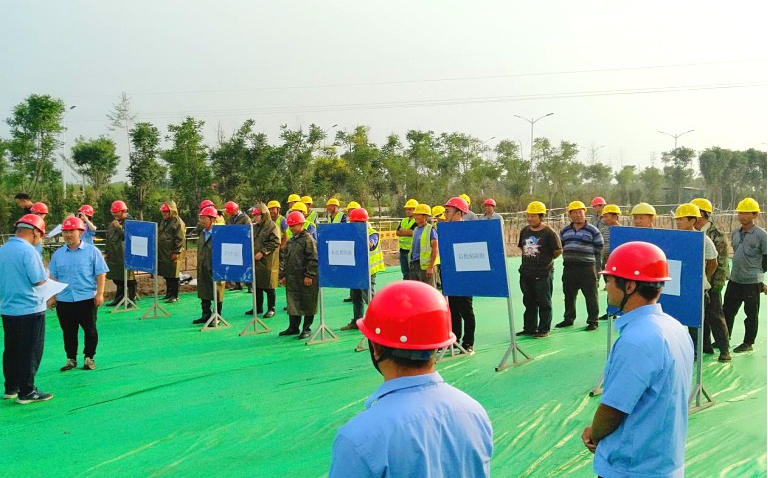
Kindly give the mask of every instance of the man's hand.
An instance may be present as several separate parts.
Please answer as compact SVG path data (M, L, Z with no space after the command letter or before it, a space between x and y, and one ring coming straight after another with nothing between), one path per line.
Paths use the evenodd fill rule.
M262 252L257 252L254 257L255 260L257 261L261 260L264 256Z
M434 273L434 266L428 266L426 270L426 273L427 277L431 277Z
M279 284L283 286L287 285L286 284L286 278L281 278L283 279L279 279Z
M760 292L763 294L768 295L768 288L765 283L760 283Z
M592 440L592 429L591 425L586 427L581 437L584 444L586 448L590 450L594 454L597 446Z
M177 253L172 253L171 256L171 261L173 262L177 262L179 258L179 254Z
M304 285L307 287L311 286L313 282L313 279L309 277L305 277L304 280Z
M56 306L57 301L55 296L52 296L47 302L47 307L50 309L54 309Z
M118 220L116 219L112 221L111 224L114 227L118 227L120 224Z
M104 301L103 293L101 294L99 294L97 293L94 298L94 303L96 307L98 307L102 305Z

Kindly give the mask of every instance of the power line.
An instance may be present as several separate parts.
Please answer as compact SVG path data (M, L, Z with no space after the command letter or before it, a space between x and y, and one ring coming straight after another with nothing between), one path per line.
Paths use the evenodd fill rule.
M372 82L343 83L312 85L303 85L271 86L243 88L200 90L189 90L141 93L132 93L131 96L155 96L189 94L225 93L253 91L293 90L308 89L341 88L372 86L381 86L405 84L469 81L557 75L596 73L688 67L698 66L721 65L739 63L765 62L764 58L753 60L737 60L659 65L573 70L541 72L528 72L511 74L461 77L453 77L397 80ZM94 97L94 95L72 95L71 98L83 98ZM113 96L111 95L95 95L99 96Z
M204 116L208 117L245 116L280 114L317 113L359 110L407 108L462 105L539 100L599 97L696 91L733 89L758 87L767 85L765 81L755 81L743 83L676 86L613 90L604 90L504 96L456 98L387 102L315 105L279 106L271 107L186 111L171 111L137 114L139 120L173 119L183 116ZM77 122L105 121L102 116L97 118L78 118Z

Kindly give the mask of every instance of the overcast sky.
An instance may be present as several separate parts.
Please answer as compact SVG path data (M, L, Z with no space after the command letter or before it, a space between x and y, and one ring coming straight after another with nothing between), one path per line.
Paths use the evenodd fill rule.
M617 168L621 165L649 166L651 156L673 148L675 140L657 131L677 134L694 129L678 139L679 145L701 150L711 146L765 150L768 108L764 1L664 1L630 2L566 1L271 1L46 1L24 2L0 0L0 42L3 46L0 73L0 118L8 118L12 107L31 94L51 94L76 107L65 117L68 145L78 136L92 137L109 133L105 116L124 90L141 120L153 122L166 134L168 125L191 115L206 121L206 141L213 145L219 124L228 134L249 117L276 143L280 123L295 127L317 123L320 127L350 130L360 124L370 126L372 139L380 144L387 135L414 129L470 133L492 146L502 139L521 141L526 157L530 143L530 124L513 116L532 118L555 113L535 124L535 136L579 143L585 163L597 147L597 159ZM117 136L120 154L126 155L126 140ZM7 124L2 123L0 137L8 134Z

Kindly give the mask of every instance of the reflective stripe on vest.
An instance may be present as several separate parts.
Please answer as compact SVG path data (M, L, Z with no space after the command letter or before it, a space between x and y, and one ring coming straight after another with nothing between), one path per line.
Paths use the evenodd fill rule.
M382 252L380 248L380 239L376 245L373 251L369 251L369 273L372 275L379 272L384 272L386 269L384 262L384 257ZM372 234L378 234L377 231L368 224L368 237L370 238Z
M428 222L423 228L420 238L420 249L419 253L420 267L423 270L427 270L431 261L431 255L432 249L430 239L432 227ZM435 265L440 264L439 253L436 257Z
M341 221L343 217L343 213L339 212L338 211L331 221L331 223L341 223Z
M309 212L306 217L306 220L316 225L317 223L317 213L314 211L309 211Z
M398 239L398 244L400 249L410 251L412 248L412 236L400 236ZM400 229L410 229L415 223L415 219L406 217L402 219L400 225Z

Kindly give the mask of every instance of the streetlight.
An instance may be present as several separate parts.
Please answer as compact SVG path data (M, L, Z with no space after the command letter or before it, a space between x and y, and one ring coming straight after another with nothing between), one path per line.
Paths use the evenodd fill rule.
M485 147L485 144L492 140L496 138L495 136L493 137L491 137L482 142L480 147L481 151L486 153L486 161L488 158L487 151Z
M694 131L693 129L683 133L677 134L672 134L661 131L658 131L659 133L667 135L674 138L675 144L674 150L675 149L676 151L677 147L677 139L683 135Z
M531 118L531 119L526 118L516 115L512 115L515 117L526 121L531 124L531 132L530 155L530 178L531 180L529 190L529 194L533 194L533 170L534 160L533 156L534 134L534 124L540 120L546 117L553 115L555 113L549 113L536 119Z
M62 159L64 164L63 163L62 170L63 194L63 198L66 199L66 168L67 164L66 157L66 116L68 112L76 108L76 105L73 105L68 108L66 108L62 117L62 125L63 133L62 131L63 140L64 154Z

